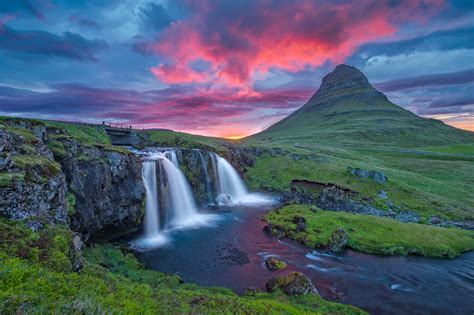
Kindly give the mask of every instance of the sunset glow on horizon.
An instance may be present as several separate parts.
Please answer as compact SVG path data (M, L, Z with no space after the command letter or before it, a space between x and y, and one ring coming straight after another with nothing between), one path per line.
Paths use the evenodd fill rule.
M357 1L331 1L317 0L285 1L163 1L139 0L74 2L33 0L27 6L15 1L0 4L0 115L89 122L114 121L143 128L160 128L231 139L238 139L258 132L285 117L303 105L319 87L322 77L340 63L352 64L363 71L376 88L385 93L392 102L424 117L440 119L453 126L474 131L474 7L468 2L443 0Z

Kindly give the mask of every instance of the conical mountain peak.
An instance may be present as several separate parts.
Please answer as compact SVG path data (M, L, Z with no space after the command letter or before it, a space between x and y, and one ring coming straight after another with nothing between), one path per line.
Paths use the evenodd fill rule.
M323 78L322 83L318 91L318 94L323 94L337 90L351 88L357 88L372 87L369 82L367 78L360 70L355 67L345 64L341 64L336 67L333 71L328 74Z
M440 144L467 141L472 142L473 134L450 127L439 121L420 117L390 102L384 94L376 90L369 82L366 76L356 67L341 64L324 77L320 87L307 103L287 117L260 133L251 137L256 140L277 139L302 143L334 143L343 144L370 143L374 145L416 146ZM434 139L433 134L437 135Z

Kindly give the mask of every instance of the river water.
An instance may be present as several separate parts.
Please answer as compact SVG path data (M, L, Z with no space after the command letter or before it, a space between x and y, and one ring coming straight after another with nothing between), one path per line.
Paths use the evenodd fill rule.
M235 206L220 212L218 221L212 226L190 229L184 229L168 232L170 241L166 246L140 252L137 255L147 268L163 272L179 274L184 281L206 286L225 286L241 294L246 288L255 287L264 290L266 281L273 276L285 274L290 271L299 271L310 277L321 295L326 299L354 305L374 314L474 314L474 252L467 253L453 260L416 257L389 257L364 254L349 250L337 255L322 251L310 249L290 240L280 240L262 231L264 224L260 218L271 208L262 206ZM265 268L264 261L267 256L278 257L288 263L288 267L281 271L270 271Z

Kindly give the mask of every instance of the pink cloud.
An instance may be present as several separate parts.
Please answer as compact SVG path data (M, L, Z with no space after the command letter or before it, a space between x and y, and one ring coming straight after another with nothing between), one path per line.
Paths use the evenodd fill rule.
M400 1L393 5L383 1L363 0L349 3L341 2L312 1L284 1L271 3L263 1L248 2L244 5L215 1L186 1L191 15L174 23L161 34L157 40L149 45L149 50L168 61L150 69L156 78L166 83L211 83L221 85L248 88L257 76L264 76L272 68L295 72L308 67L317 67L328 61L341 64L361 44L395 35L398 24L410 21L421 22L442 7L444 0L426 0ZM197 72L188 64L199 59L211 64L208 73Z

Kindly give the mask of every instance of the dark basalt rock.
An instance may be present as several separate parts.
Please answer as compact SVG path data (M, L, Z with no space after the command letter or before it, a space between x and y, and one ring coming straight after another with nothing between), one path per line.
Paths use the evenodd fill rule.
M283 230L278 226L276 226L270 223L271 224L268 224L263 227L263 231L264 231L273 235L277 237L278 238L282 238L286 237L286 232Z
M227 241L223 241L218 244L217 252L217 256L220 264L229 265L242 265L246 264L250 262L250 260L247 254L232 243Z
M64 134L62 130L55 128L47 128L44 124L27 120L12 120L5 123L10 127L23 128L22 134L0 127L0 151L2 174L11 174L12 181L0 186L0 215L15 220L26 220L26 224L36 231L45 224L56 223L69 223L71 230L82 233L85 239L94 234L98 234L108 227L113 226L125 227L139 224L142 216L142 198L144 191L141 175L141 162L135 154L110 151L100 145L96 146L82 145ZM64 152L55 156L47 145L54 134L54 141L64 147ZM74 194L75 203L73 211L68 213L66 202L66 194ZM15 158L26 162L15 166ZM37 157L37 163L32 160L32 156ZM74 267L79 269L79 263Z
M297 232L301 232L306 230L308 226L307 225L306 223L300 222L298 224L297 222L296 231Z
M338 227L332 234L329 246L329 250L332 252L336 253L341 251L346 247L349 235L347 233L342 227Z
M52 159L53 154L48 148L43 138L45 127L36 125L30 122L22 122L29 131L41 136L36 139L27 141L24 137L0 127L0 168L3 176L9 175L12 180L8 183L3 183L0 187L0 215L13 220L25 220L27 225L37 231L43 224L52 223L66 223L67 217L64 195L66 190L64 175L58 171L59 167ZM25 166L15 165L14 158L22 155L27 153L30 160L32 156L50 160L47 164L38 159L38 164L34 165L26 164Z
M266 287L268 292L273 292L279 289L289 296L297 296L309 294L316 294L318 293L316 289L310 279L303 274L299 272L290 272L287 276L277 277L272 278L266 283Z
M143 215L142 210L142 199L145 191L143 185L141 175L141 160L133 154L126 154L101 150L95 147L84 147L73 141L65 143L67 155L60 161L66 178L68 189L76 198L75 212L71 215L71 229L80 232L87 237L107 228L134 226L140 222Z
M301 223L306 223L306 221L305 217L298 215L297 215L293 217L292 222L296 224Z
M381 184L385 183L387 181L387 177L381 172L377 171L360 169L361 168L356 168L348 167L347 170L353 175L358 177L362 179L370 178L371 179L375 182Z

